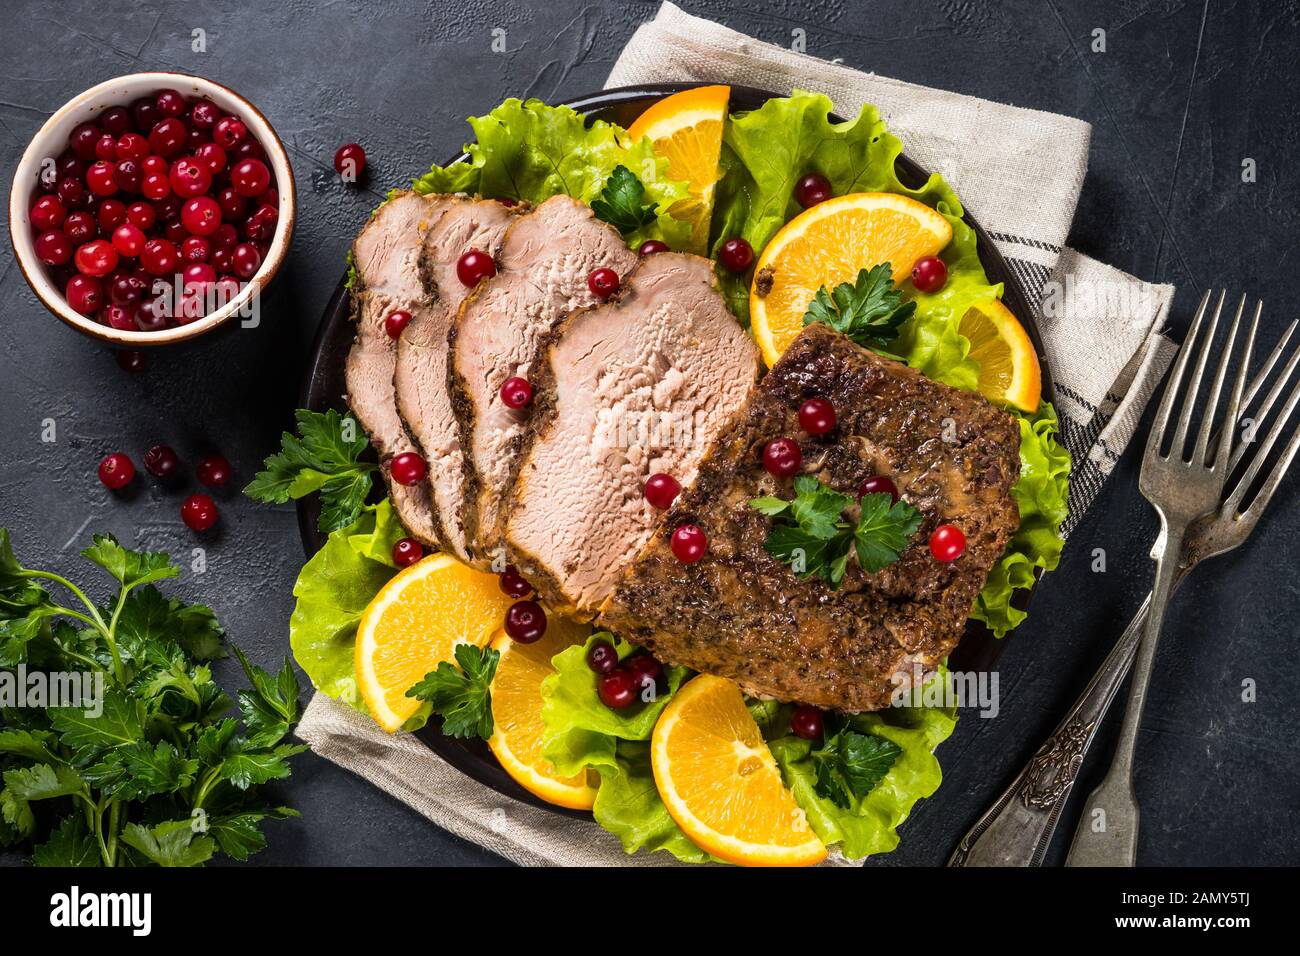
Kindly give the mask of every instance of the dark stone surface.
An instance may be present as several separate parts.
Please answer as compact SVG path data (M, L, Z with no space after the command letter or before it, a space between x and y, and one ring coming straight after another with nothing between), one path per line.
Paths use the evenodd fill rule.
M103 2L52 3L7 2L0 39L0 177L7 185L24 145L46 116L76 92L113 75L152 68L200 73L229 84L259 104L292 151L300 198L300 219L289 260L264 304L263 323L183 353L156 355L143 376L126 375L105 349L62 326L39 306L8 253L0 261L0 517L27 562L68 570L94 529L183 556L197 543L178 518L181 496L140 480L128 499L114 499L94 480L95 463L113 449L139 455L156 440L173 444L189 462L208 449L225 453L244 482L289 422L313 329L339 276L348 239L383 192L461 145L464 115L484 112L508 94L559 98L598 88L635 25L653 16L656 2L368 2L255 4ZM1094 125L1090 170L1071 239L1074 247L1141 277L1179 284L1174 323L1181 330L1202 289L1224 284L1268 298L1267 342L1290 321L1299 190L1294 172L1300 128L1280 92L1297 87L1300 12L1294 2L1184 3L1171 0L815 3L784 0L688 0L683 6L766 40L788 44L793 29L806 29L808 52L897 78L1084 118ZM1300 530L1291 483L1248 547L1199 571L1172 606L1140 744L1137 784L1144 814L1139 859L1156 865L1300 863L1300 836L1292 818L1300 796L1295 628ZM994 721L968 717L940 751L947 783L904 827L901 847L879 864L936 864L1052 728L1137 607L1149 583L1154 514L1138 493L1132 448L1036 597L1033 613L1000 660L1002 711ZM443 864L496 862L491 854L450 837L372 787L312 755L303 755L282 792L304 817L274 826L261 864ZM221 497L222 529L210 542L207 574L184 574L176 591L215 606L232 637L267 667L286 653L292 582L302 559L292 509L257 507L231 491ZM368 191L342 186L329 165L338 144L362 141L372 162ZM1100 779L1114 719L1080 779L1084 791ZM490 52L492 28L507 29L507 53ZM1244 678L1258 681L1258 703L1240 702ZM57 444L39 441L45 417L58 422ZM1107 30L1107 52L1090 52L1092 29ZM191 53L191 30L206 30L208 52ZM1246 156L1258 163L1258 183L1239 180ZM1106 573L1089 570L1097 548L1106 550ZM237 684L236 668L223 661L218 678ZM1064 833L1050 859L1064 856Z

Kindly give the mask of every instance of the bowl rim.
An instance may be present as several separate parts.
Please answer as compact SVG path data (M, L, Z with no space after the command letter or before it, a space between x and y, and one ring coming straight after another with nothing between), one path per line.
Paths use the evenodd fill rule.
M222 83L198 75L176 71L144 71L111 77L75 95L51 114L32 137L15 168L10 190L9 227L11 248L24 278L45 308L77 331L117 347L140 348L159 347L189 341L226 324L271 282L285 261L296 219L296 187L288 154L273 126L251 101ZM219 309L191 323L154 332L118 330L75 312L68 304L63 291L56 287L35 255L29 217L37 167L44 158L63 152L63 144L52 150L49 142L55 130L82 111L126 104L145 93L143 88L153 84L156 89L189 84L202 97L231 101L260 144L266 149L279 191L279 219L265 260L236 296ZM122 99L122 86L141 86L141 91ZM99 101L108 93L116 94L109 100Z

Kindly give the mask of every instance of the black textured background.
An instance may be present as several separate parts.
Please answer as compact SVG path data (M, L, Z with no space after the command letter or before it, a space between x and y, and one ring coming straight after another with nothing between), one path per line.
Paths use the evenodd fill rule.
M654 15L656 0L607 3L466 0L251 3L4 2L0 35L0 176L6 187L28 138L70 95L113 75L154 68L198 73L228 84L258 104L291 150L300 196L299 224L288 260L264 304L262 324L181 353L155 355L142 376L124 374L105 349L63 326L39 307L7 250L0 265L0 514L26 563L69 570L93 530L184 557L199 543L178 519L182 494L140 479L125 499L106 493L93 474L102 454L168 442L190 463L209 449L223 452L246 482L290 418L313 330L339 275L349 238L384 191L457 150L468 130L461 121L514 94L556 99L599 88L634 26ZM778 44L805 29L808 53L893 77L1083 118L1094 125L1089 172L1070 244L1141 278L1177 283L1174 323L1180 331L1202 290L1223 284L1264 296L1269 341L1295 316L1298 122L1291 98L1299 86L1300 5L1292 0L1099 0L800 2L789 0L683 0L684 8ZM1198 571L1171 607L1140 744L1137 783L1143 814L1139 860L1147 865L1300 863L1297 626L1300 531L1293 480L1248 547ZM1036 597L1033 612L1000 661L1002 712L994 721L968 716L940 752L947 780L938 795L918 806L888 864L937 864L1057 721L1134 611L1149 584L1154 515L1137 491L1132 448ZM263 864L494 863L497 857L445 834L366 783L307 753L282 792L304 817L272 826ZM233 639L266 667L286 653L292 583L302 560L292 508L255 507L231 490L221 497L221 530L207 541L208 571L182 576L177 591L215 607ZM337 145L361 141L371 159L368 191L342 186L330 165ZM1097 782L1107 761L1113 719L1081 776L1083 793ZM1060 861L1075 817L1069 813L1051 860ZM1258 681L1258 703L1241 703L1241 682ZM1239 181L1246 156L1258 162L1258 182ZM1090 52L1092 29L1107 30L1107 52ZM191 30L206 30L207 53L191 53ZM507 30L507 53L489 49L495 27ZM57 443L39 441L45 418L57 422ZM1106 549L1106 573L1089 570L1097 548ZM218 678L237 684L237 667L221 662Z

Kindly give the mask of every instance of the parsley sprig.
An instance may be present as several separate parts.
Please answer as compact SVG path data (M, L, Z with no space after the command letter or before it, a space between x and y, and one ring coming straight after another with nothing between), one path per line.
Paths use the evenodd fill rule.
M110 574L118 588L105 604L96 604L79 585L54 572L23 567L15 557L7 531L0 527L0 682L14 688L23 668L28 686L37 672L68 690L60 698L0 708L0 845L31 845L36 866L187 866L203 864L219 851L241 861L266 846L259 823L298 815L259 796L257 786L290 776L289 757L307 748L282 742L299 717L299 684L288 660L275 676L255 666L237 649L236 654L251 687L236 695L240 720L226 715L237 706L213 679L208 660L224 655L223 631L209 608L166 598L154 583L180 575L166 554L127 550L109 535L97 535L82 556Z
M655 221L657 214L657 203L645 201L646 190L643 184L633 172L623 165L617 165L608 178L599 197L591 201L590 206L597 217L619 229L620 233L626 236Z
M379 469L376 464L359 460L369 445L366 436L354 417L331 410L321 413L299 408L295 414L299 434L284 432L281 439L281 451L268 457L263 468L243 491L257 501L278 504L316 492L321 494L321 509L318 524L321 531L328 533L350 524L357 519L371 490L373 474Z
M902 754L902 748L892 741L872 735L862 734L846 728L826 737L821 747L811 752L815 775L815 791L821 796L846 809L871 792Z
M494 727L491 706L490 686L499 662L500 653L492 648L482 649L470 644L458 644L454 653L458 667L445 660L408 691L405 695L429 702L434 712L443 717L443 732L454 737L478 737L486 739L492 736Z
M804 316L804 326L819 321L844 334L857 344L883 352L895 339L903 322L915 312L916 302L904 302L902 293L894 288L891 263L886 262L869 269L861 269L854 284L842 283L829 292L825 286L820 288Z
M777 559L789 564L802 581L818 576L832 588L838 588L845 575L850 557L855 551L862 569L873 573L895 562L922 521L920 513L905 501L894 502L889 494L875 493L862 496L858 520L851 522L843 518L843 512L854 503L851 497L834 490L812 476L800 475L794 479L795 499L789 500L768 496L750 499L750 507L774 518L774 523L764 542L764 548Z

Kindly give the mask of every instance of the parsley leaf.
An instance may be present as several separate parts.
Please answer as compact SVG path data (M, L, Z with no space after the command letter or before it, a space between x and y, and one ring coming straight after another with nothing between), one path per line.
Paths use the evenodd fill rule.
M454 649L458 667L444 660L407 692L406 696L421 699L430 703L434 712L443 716L443 732L455 737L477 736L487 740L492 734L494 725L491 709L490 686L499 661L499 652L493 649L481 649L469 644L460 644Z
M845 521L842 513L854 503L852 497L835 491L812 476L800 475L794 479L795 498L789 502L772 497L750 499L749 506L775 519L764 543L765 550L782 562L790 564L793 572L803 581L818 576L833 589L838 588L846 573L850 555L856 552L861 567L871 574L895 562L920 524L920 513L904 500L894 503L888 494L872 494L862 497L858 521Z
M657 203L645 203L646 189L634 173L623 165L617 165L609 176L599 197L591 201L590 206L596 216L619 229L620 233L626 236L656 220Z
M865 268L860 270L854 284L842 283L829 292L825 286L820 288L804 316L804 326L819 321L844 334L861 346L883 351L897 337L901 324L915 312L915 302L902 302L902 293L893 287L891 263L884 262L869 270Z
M249 497L265 503L284 503L318 491L321 496L320 530L330 533L356 520L372 487L372 475L378 468L376 464L359 461L369 444L356 419L332 409L322 413L299 409L295 414L299 434L282 433L281 451L266 458L263 468L243 491Z
M845 729L825 739L821 748L811 752L815 773L815 790L818 795L830 800L837 806L847 809L874 789L902 753L902 748L890 740Z

